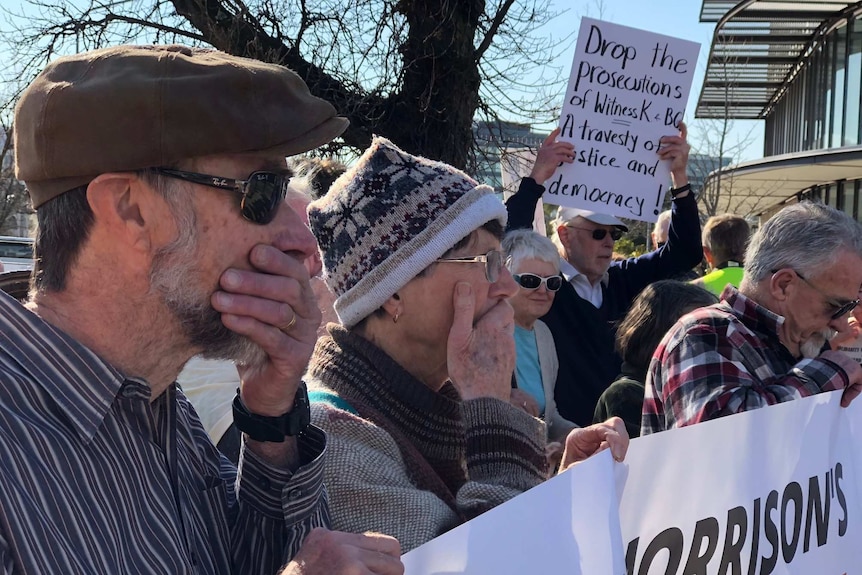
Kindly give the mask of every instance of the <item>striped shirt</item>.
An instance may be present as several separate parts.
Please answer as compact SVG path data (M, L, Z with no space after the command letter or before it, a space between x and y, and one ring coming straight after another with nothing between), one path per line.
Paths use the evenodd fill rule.
M270 466L246 449L238 471L212 445L191 405L174 384L151 404L147 382L124 376L84 346L47 323L4 294L0 293L0 573L117 574L121 573L172 574L273 574L296 553L305 535L315 527L328 525L328 512L322 480L325 434L313 427L298 443L303 466L293 473Z
M641 428L642 435L694 424L724 416L843 388L849 383L848 375L836 364L823 358L797 360L780 342L778 332L784 319L748 298L729 285L722 294L722 302L699 309L685 316L666 334L653 356L647 376Z

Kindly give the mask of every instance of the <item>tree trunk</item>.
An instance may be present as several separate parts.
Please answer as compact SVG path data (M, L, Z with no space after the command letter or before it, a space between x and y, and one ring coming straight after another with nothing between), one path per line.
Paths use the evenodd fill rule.
M472 122L479 103L478 92L481 81L474 43L479 17L484 9L484 2L476 0L404 0L396 7L407 19L409 30L407 40L399 47L404 65L404 76L401 90L392 96L378 129L406 151L426 155L462 169L466 167L472 143Z

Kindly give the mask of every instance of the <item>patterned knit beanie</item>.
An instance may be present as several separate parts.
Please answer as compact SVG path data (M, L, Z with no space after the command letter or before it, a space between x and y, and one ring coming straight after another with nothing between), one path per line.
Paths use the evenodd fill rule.
M350 328L379 308L394 294L458 242L486 223L496 219L505 227L507 210L489 186L481 185L462 172L446 164L410 155L382 137L375 137L370 147L352 168L336 180L325 196L309 205L309 224L318 241L322 256L324 279L337 298L334 307L341 323Z

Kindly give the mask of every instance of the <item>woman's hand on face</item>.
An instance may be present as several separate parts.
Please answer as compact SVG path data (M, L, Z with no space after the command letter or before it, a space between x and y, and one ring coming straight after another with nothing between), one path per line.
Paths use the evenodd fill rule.
M514 315L512 308L505 300L500 300L474 323L474 300L472 286L466 282L458 282L455 287L454 300L454 316L447 343L447 360L450 379L464 400L486 397L492 397L509 402L511 390L511 378L515 367Z

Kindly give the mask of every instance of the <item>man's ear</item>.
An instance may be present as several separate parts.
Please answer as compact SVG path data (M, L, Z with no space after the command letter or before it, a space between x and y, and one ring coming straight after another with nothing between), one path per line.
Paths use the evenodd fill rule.
M565 223L557 226L556 231L561 243L565 246L568 241L568 235L569 233L567 225Z
M146 188L138 177L134 173L119 172L98 175L87 187L87 200L94 215L95 225L103 228L114 238L128 245L146 249L150 248L150 226L155 219L154 194Z
M710 250L707 246L702 246L703 253L706 260L710 267L714 267L715 266L713 256Z
M796 275L790 268L784 268L773 274L769 281L769 287L771 296L778 301L785 301L788 297L788 292L793 289L793 285Z

